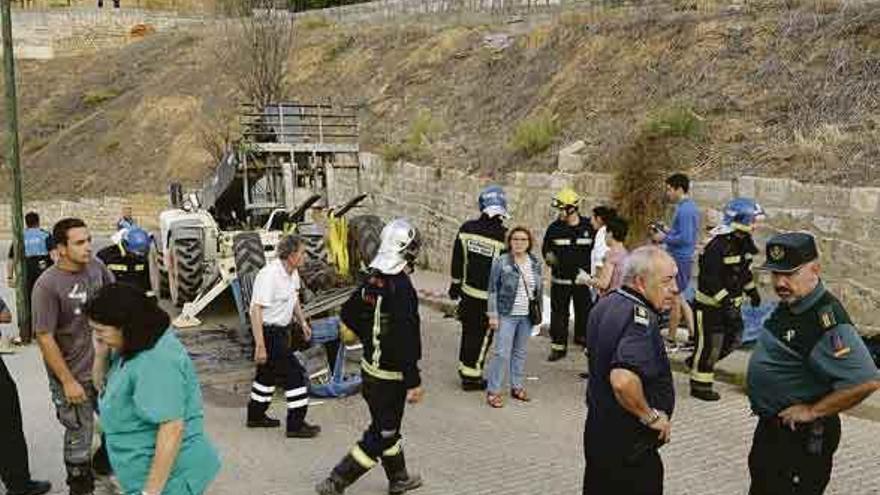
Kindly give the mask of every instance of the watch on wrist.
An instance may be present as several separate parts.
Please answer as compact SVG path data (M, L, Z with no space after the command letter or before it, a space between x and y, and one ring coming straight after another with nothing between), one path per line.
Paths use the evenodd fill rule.
M649 426L655 423L659 420L661 416L659 411L653 408L651 408L648 415L646 417L640 418L640 422L645 426Z

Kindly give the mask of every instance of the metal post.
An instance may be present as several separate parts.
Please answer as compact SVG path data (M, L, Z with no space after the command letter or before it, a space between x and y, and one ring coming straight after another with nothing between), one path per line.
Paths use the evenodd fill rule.
M26 292L27 269L25 259L23 236L23 204L22 185L20 165L17 113L17 103L14 58L12 39L10 0L0 0L0 16L2 20L1 31L3 48L4 76L7 135L7 162L12 172L13 186L13 203L12 214L14 238L14 246L17 286L16 294L18 331L30 328L30 310Z

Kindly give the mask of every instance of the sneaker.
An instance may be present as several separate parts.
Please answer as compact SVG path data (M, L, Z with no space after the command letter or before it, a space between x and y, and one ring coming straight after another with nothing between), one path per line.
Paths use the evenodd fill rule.
M719 393L713 390L709 390L691 389L690 394L691 396L700 400L711 402L719 401L721 397Z
M52 488L52 484L47 481L43 481L29 480L21 490L9 490L7 495L42 495L49 492Z
M287 438L313 438L317 436L321 431L321 427L317 425L312 425L304 422L302 426L297 430L289 431L288 430L286 434Z
M277 419L266 416L256 419L248 419L246 425L249 428L275 428L281 426L281 421Z

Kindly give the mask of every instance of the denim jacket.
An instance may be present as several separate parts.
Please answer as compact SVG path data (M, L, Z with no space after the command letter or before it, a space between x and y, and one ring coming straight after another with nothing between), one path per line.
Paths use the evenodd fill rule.
M499 315L509 315L512 311L517 291L521 278L520 271L513 259L512 255L508 253L494 259L491 268L488 289L488 309L487 313L491 318ZM536 283L536 295L529 294L530 299L542 300L543 294L542 267L541 261L529 252L534 279Z

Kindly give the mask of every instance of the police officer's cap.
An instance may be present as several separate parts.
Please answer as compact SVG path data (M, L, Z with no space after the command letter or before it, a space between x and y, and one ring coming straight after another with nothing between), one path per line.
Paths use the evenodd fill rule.
M811 234L802 232L790 232L776 235L767 242L766 249L766 263L759 268L766 270L782 273L790 273L795 271L805 264L818 259L818 254L815 239Z

